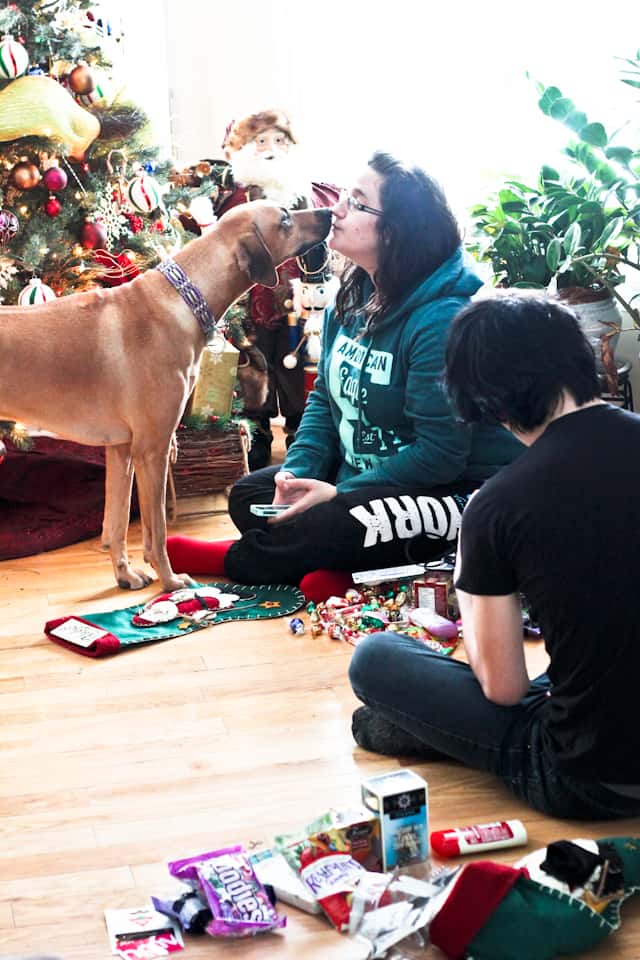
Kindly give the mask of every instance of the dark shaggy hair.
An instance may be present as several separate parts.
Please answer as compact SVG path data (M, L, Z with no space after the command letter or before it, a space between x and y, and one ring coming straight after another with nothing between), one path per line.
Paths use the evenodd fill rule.
M418 167L408 167L387 153L375 152L369 161L369 166L382 177L380 196L382 216L378 218L378 266L374 279L376 290L364 307L367 329L372 329L381 318L405 299L409 293L446 261L462 242L458 225L439 184ZM347 270L336 299L336 311L341 322L349 322L349 312L361 307L367 272L353 263Z
M563 390L567 390L579 406L601 395L592 347L584 335L573 311L557 302L539 297L508 295L473 302L456 316L450 328L445 356L446 385L453 405L463 421L507 424L518 432L528 431L541 425L552 415L561 399Z

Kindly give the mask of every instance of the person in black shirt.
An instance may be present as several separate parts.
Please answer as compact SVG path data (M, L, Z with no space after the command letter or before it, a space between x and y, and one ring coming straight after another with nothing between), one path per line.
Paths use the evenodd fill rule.
M434 654L417 641L387 633L371 635L355 650L349 675L355 692L365 705L354 712L353 732L358 745L377 752L432 758L444 755L496 774L521 798L539 811L563 818L602 819L640 815L640 755L634 741L640 668L640 417L601 401L593 351L570 310L547 299L511 295L472 303L453 321L446 350L446 381L453 404L464 421L502 423L529 449L483 484L463 513L455 576L469 666ZM550 661L547 674L530 681L525 664L520 597L524 593L542 629Z

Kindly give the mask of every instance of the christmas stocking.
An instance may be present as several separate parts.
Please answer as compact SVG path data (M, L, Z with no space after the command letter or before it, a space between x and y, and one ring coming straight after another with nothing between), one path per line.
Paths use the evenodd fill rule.
M164 593L143 605L139 604L115 611L91 613L85 617L67 616L47 621L44 631L51 640L77 653L91 657L102 657L118 653L127 648L179 636L222 622L233 620L253 620L286 616L298 610L305 602L304 594L297 588L289 585L253 585L222 583L211 583Z
M620 927L620 908L625 899L640 889L640 838L614 837L596 841L586 840L562 841L529 855L514 868L502 864L478 861L465 866L452 882L449 894L430 924L429 939L453 960L468 956L476 960L551 960L559 955L573 954L588 950Z

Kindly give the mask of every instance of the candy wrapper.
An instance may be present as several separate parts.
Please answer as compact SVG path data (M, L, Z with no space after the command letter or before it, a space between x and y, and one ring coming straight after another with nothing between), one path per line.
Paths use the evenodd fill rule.
M178 922L184 932L196 935L203 934L207 925L212 920L212 913L206 901L197 890L188 888L172 899L165 900L152 896L151 899L155 909L166 916Z
M206 927L206 932L215 937L244 937L286 926L286 917L280 917L271 902L263 886L259 881L241 846L237 845L178 861L169 864L169 873L186 882L196 882L206 899L213 917Z
M459 868L443 868L432 874L429 880L419 880L408 875L398 875L366 873L354 889L348 930L350 934L366 941L370 950L368 957L372 960L383 958L392 947L410 937L418 940L417 946L421 954L428 940L428 926L448 895Z
M332 924L341 932L348 930L349 923L351 896L356 886L366 871L359 863L347 854L329 853L322 853L315 849L304 849L301 858L301 879L316 898Z

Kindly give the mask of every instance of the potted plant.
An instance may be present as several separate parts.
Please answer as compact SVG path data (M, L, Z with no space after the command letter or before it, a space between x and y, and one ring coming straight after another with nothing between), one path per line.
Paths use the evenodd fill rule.
M555 288L558 296L575 307L590 337L599 342L603 365L609 376L610 387L615 387L615 366L612 353L622 322L615 305L616 301L640 329L640 312L633 304L635 298L625 299L618 288L624 280L623 266L640 270L640 151L613 143L602 124L590 122L558 88L538 86L542 112L566 124L579 138L564 150L579 170L577 176L563 176L552 166L543 166L535 188L512 179L486 203L471 208L478 241L470 248L481 259L491 262L497 285L546 289ZM626 61L632 68L632 76L623 78L624 82L640 89L640 50L635 59Z

